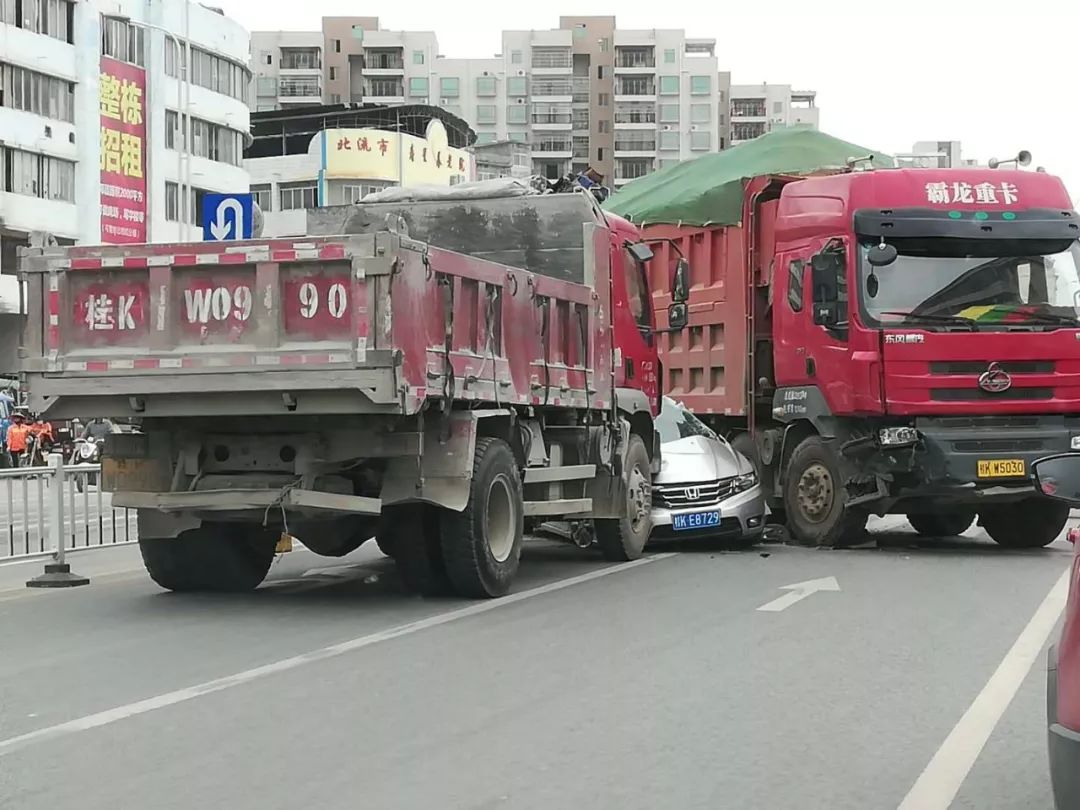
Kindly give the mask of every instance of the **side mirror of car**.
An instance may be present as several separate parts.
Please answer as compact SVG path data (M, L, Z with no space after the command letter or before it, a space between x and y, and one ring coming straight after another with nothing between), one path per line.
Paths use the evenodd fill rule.
M1047 457L1037 461L1031 466L1036 489L1045 496L1080 507L1080 454L1072 453Z
M668 313L669 331L678 331L683 329L687 326L688 320L688 306L684 303L672 303L668 308Z
M671 293L672 301L679 304L687 302L689 297L690 277L690 265L687 259L679 258L676 264Z

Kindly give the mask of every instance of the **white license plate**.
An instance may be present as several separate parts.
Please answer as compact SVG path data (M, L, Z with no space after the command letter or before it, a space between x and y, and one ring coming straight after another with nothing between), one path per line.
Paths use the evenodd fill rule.
M720 512L715 510L711 511L677 514L672 516L672 526L674 531L680 531L697 530L720 526Z

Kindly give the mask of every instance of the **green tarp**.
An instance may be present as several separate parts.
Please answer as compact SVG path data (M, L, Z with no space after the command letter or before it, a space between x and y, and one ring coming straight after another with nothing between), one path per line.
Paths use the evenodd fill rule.
M874 155L873 166L881 168L892 167L895 161L890 157L806 127L798 126L777 130L717 153L711 153L650 174L631 182L610 197L603 208L627 218L640 225L680 223L695 226L736 224L741 218L744 183L752 177L773 174L804 175L822 171L844 169L848 159Z

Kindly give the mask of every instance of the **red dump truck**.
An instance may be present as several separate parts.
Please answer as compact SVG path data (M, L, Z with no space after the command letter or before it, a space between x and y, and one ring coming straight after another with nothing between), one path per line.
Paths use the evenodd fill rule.
M499 200L413 202L408 214L468 227L473 256L406 236L406 218L348 235L324 235L298 240L27 249L20 260L31 306L21 359L32 407L56 418L107 416L139 420L143 432L109 437L102 479L116 506L136 508L142 557L153 580L169 590L238 590L256 587L265 576L283 534L297 537L316 554L345 555L374 535L414 590L488 597L506 592L518 568L524 521L530 517L596 519L596 541L607 558L625 560L640 555L648 537L650 476L661 460L652 421L656 408L655 352L644 263L651 257L637 230L621 219L600 214L590 196L574 194ZM543 255L528 268L494 260L507 216Z
M639 190L637 218L660 257L677 246L693 266L688 329L661 338L662 390L724 433L757 464L773 511L802 543L832 545L858 538L870 514L903 513L924 535L956 535L977 519L996 542L1011 547L1042 547L1060 536L1069 508L1032 493L1029 467L1038 457L1080 448L1080 220L1060 179L1044 173L971 168L843 171L808 177L778 174L738 179L732 217L692 225L647 209L648 197ZM660 323L669 295L653 290Z

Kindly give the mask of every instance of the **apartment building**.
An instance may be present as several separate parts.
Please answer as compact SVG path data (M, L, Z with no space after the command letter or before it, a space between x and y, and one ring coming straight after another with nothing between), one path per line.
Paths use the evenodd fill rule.
M781 125L817 122L813 93L798 93L786 85L760 85L747 88L746 100L760 95L762 115L731 117L752 107L734 104L730 73L718 70L715 39L691 37L679 29L619 30L614 16L563 16L553 30L503 31L501 54L486 58L452 59L441 57L434 32L381 31L377 18L323 18L320 32L254 32L251 36L255 111L340 102L433 104L465 119L475 130L478 144L513 141L530 145L533 171L551 178L592 166L617 186L662 167L731 145L737 119L740 135Z
M763 83L752 85L731 85L730 90L730 124L729 135L731 144L737 144L779 128L798 125L810 126L816 129L819 125L819 110L816 105L816 92L795 90L789 85Z
M205 191L244 192L249 186L241 160L249 122L248 34L236 21L196 2L173 0L147 3L142 0L4 0L0 12L0 271L14 273L17 251L35 231L50 232L59 242L119 243L193 238L200 197ZM189 96L184 109L178 109L177 92L183 84L174 40L162 28L190 44ZM185 113L190 117L192 145L184 149L184 129L178 124ZM190 198L184 207L179 190L190 180Z
M910 153L894 155L898 166L925 168L951 168L974 167L981 165L979 160L964 158L960 141L919 141L914 144Z

